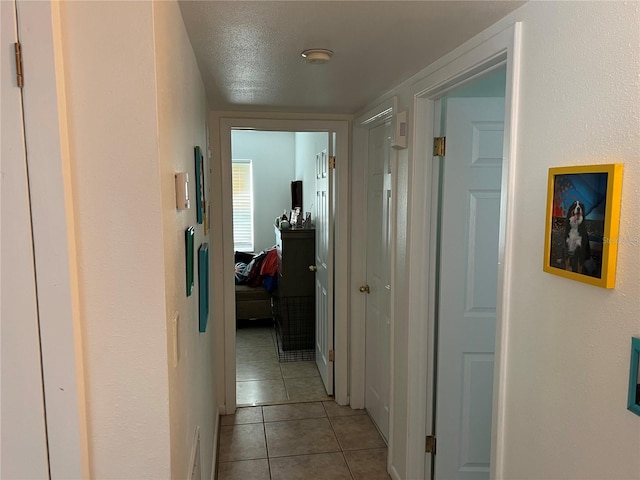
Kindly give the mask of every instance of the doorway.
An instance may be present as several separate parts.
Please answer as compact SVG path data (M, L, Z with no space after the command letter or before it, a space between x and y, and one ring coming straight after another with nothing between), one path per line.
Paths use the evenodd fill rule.
M325 318L330 300L327 295L329 289L320 282L320 274L327 271L328 235L323 228L330 224L323 217L329 211L326 190L329 171L318 172L318 167L328 159L329 132L294 132L235 129L231 131L236 315L236 401L238 405L329 400L333 385L326 377L332 366L314 347L333 333L327 331ZM316 296L316 282L322 287Z
M351 223L352 274L351 335L352 362L350 367L351 383L351 408L365 408L388 444L390 453L392 448L390 431L393 423L393 411L391 403L393 323L391 306L393 293L392 268L393 241L392 226L396 220L392 196L393 180L397 167L397 153L392 147L394 115L397 111L396 101L392 98L375 107L355 120L354 139L354 149L360 153L353 161L352 203L363 206L360 211L355 207Z
M224 392L224 409L226 413L233 413L236 407L236 351L235 286L231 280L234 276L232 218L231 165L232 156L231 147L231 131L235 129L281 132L328 132L330 138L335 138L335 152L336 162L331 181L334 188L333 197L335 205L332 210L336 212L332 226L331 244L336 246L331 264L336 269L331 277L335 279L333 303L326 308L339 319L334 326L334 334L330 340L336 343L331 346L331 367L335 374L335 400L340 404L348 404L347 390L346 359L347 315L345 314L347 303L345 284L347 280L347 252L346 245L347 225L346 210L344 214L338 205L347 205L348 189L348 125L346 121L320 121L304 119L295 119L277 120L261 118L221 118L214 118L213 124L220 123L220 154L219 161L221 174L217 180L223 212L219 234L222 247L220 262L222 266L224 282L220 285L222 301L218 308L220 318L225 319L218 325L222 334L221 349L223 353L225 369ZM274 223L275 218L268 218L270 223ZM330 352L326 352L326 357L330 358Z
M426 414L432 416L434 427L432 437L438 445L437 449L428 444L432 458L432 478L489 479L490 470L492 407L496 311L498 296L498 268L504 128L504 100L505 70L502 68L452 91L436 102L434 123L439 131L438 138L445 138L444 146L434 153L439 172L438 185L438 225L436 234L435 329L433 409Z

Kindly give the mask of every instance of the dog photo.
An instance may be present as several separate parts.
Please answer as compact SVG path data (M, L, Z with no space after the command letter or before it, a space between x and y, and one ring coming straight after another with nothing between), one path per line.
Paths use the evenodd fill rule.
M623 241L618 237L622 188L622 164L604 164L549 168L548 181L545 244L543 271L604 288L615 288L616 261L618 244Z
M602 261L607 193L607 173L585 173L581 174L562 174L554 176L552 212L552 222L549 265L554 268L598 278L602 277Z

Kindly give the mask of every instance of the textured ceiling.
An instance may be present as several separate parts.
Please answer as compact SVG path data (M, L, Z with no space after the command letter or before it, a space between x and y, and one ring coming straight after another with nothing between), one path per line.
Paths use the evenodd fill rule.
M379 96L494 23L525 2L510 1L324 1L180 1L183 18L205 83L210 107L215 110L237 110L333 113L354 113ZM324 65L306 64L300 55L301 51L309 48L326 48L335 51L332 60Z

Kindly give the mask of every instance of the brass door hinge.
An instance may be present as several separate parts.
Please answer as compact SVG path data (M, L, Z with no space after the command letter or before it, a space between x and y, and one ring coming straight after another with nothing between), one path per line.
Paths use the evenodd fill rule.
M434 456L436 453L436 438L434 435L430 435L426 437L426 442L425 451L428 453L432 453Z
M445 156L446 148L446 137L434 137L434 151L433 155L436 156L441 156L441 157Z
M21 45L18 41L14 45L15 51L16 71L17 85L19 88L23 88L24 82L23 72L22 65L22 60Z
M336 157L334 156L329 156L329 169L335 169L336 161Z
M334 350L329 350L329 360L330 362L334 362L335 360L335 355Z

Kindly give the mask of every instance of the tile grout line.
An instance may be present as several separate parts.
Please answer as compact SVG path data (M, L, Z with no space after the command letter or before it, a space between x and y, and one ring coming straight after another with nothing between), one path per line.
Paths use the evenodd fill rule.
M344 449L336 432L330 417L323 401L322 405L325 410L332 431L340 449L340 453L352 479L355 479L353 472L344 454Z

